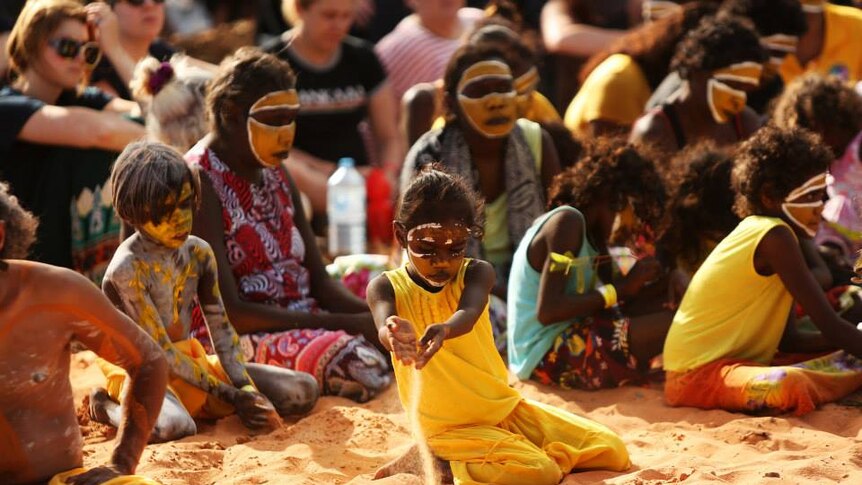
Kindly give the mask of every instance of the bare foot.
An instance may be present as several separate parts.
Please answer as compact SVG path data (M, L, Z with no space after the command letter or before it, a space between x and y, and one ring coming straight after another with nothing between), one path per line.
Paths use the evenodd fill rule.
M412 475L422 476L424 472L421 454L417 444L413 444L405 453L385 464L377 470L373 478L375 480L384 478L401 473L414 474ZM435 456L435 467L441 484L450 484L454 483L451 467L448 462Z
M112 404L116 404L110 398L105 388L94 388L91 392L89 398L89 414L91 420L102 424L113 425L109 416L108 407Z

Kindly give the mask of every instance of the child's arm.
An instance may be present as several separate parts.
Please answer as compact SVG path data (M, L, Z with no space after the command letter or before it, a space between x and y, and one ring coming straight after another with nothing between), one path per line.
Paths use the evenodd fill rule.
M216 377L200 367L196 362L176 348L167 333L156 308L140 282L123 284L119 284L106 278L103 284L103 290L114 305L138 323L161 348L168 362L171 374L181 378L190 384L229 403L233 403L239 391L235 388L223 383ZM118 288L128 288L134 295L123 294Z
M123 368L129 376L129 391L125 396L122 408L123 416L115 448L108 468L120 475L133 474L161 409L168 378L168 365L157 345L130 319L112 306L96 288L85 278L69 271L69 280L63 293L70 302L67 307L74 318L73 329L75 337L101 357ZM95 473L104 467L90 470Z
M799 302L829 343L839 347L858 357L862 357L862 332L858 331L854 325L838 316L829 304L822 290L808 268L799 245L788 227L780 226L772 229L763 237L755 252L755 265L759 268L758 263L763 263L764 268L777 274L794 299ZM813 346L804 345L804 350L811 351ZM791 344L786 339L784 344Z
M466 270L464 278L464 289L460 299L458 309L445 323L434 324L427 327L425 333L418 343L420 351L416 363L416 368L421 369L442 346L444 340L460 337L470 332L488 304L489 296L496 281L496 275L493 266L485 261L477 260L472 260Z
M385 349L394 354L396 359L407 365L411 365L416 361L417 351L416 337L411 322L397 316L394 290L388 278L384 275L380 275L369 282L366 293L366 299L378 330L378 337L381 344Z
M224 369L235 387L240 388L249 385L253 386L253 382L246 369L246 361L241 348L239 338L229 321L221 297L217 281L217 269L214 255L209 247L204 241L200 241L201 246L194 247L194 256L197 260L201 271L197 294L215 350Z
M833 284L833 280L831 272L823 259L820 255L813 240L809 239L802 239L799 244L803 254L806 264L820 287L824 290L829 290Z

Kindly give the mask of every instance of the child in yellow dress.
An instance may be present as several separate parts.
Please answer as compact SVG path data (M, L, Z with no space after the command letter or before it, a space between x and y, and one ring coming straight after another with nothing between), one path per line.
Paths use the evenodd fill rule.
M496 279L493 267L487 262L464 257L468 239L481 231L481 204L463 180L431 166L417 175L404 193L393 224L397 240L407 252L407 263L399 269L384 273L370 282L367 297L383 344L391 352L401 403L410 410L412 398L418 399L410 419L418 424L422 439L438 459L448 461L456 484L556 484L573 469L602 469L623 470L629 466L629 456L621 439L606 427L560 409L525 399L508 384L506 366L494 346L488 313L489 295Z

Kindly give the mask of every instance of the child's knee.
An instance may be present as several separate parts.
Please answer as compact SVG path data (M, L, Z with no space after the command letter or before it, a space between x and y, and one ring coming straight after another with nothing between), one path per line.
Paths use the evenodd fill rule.
M313 408L317 401L320 393L318 384L315 378L309 374L301 372L296 372L290 379L286 379L280 384L277 396L269 396L273 404L280 415L293 415L304 414L308 412Z
M150 438L150 442L153 443L172 441L196 434L197 432L196 424L191 416L188 413L164 412L158 418Z

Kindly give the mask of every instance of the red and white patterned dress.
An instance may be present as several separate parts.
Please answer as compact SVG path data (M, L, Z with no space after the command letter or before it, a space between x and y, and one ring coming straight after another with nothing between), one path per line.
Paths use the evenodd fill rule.
M303 264L306 246L293 220L294 211L290 184L281 169L264 169L262 181L259 185L252 184L235 173L201 142L186 154L187 164L197 168L208 177L221 203L224 239L228 260L242 300L277 306L293 311L316 313L322 311L310 292L310 276ZM253 362L280 366L312 374L318 381L324 394L344 396L360 402L366 401L391 384L392 379L386 358L361 336L339 331L306 328L272 333L259 333L242 336L241 341L247 358ZM206 345L211 343L199 312L192 333Z

